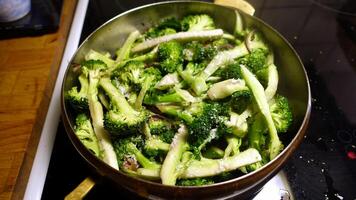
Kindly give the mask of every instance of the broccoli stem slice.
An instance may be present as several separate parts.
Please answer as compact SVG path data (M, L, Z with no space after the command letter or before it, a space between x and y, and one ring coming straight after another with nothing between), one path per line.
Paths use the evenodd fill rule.
M174 86L179 83L179 78L177 73L175 72L173 73L171 73L166 75L154 86L156 89L163 90Z
M109 135L104 128L103 120L104 120L103 108L97 97L98 93L99 75L99 70L89 70L89 82L88 97L89 109L92 120L95 133L98 139L103 150L103 159L105 163L118 170L119 169L116 154L113 148L111 140Z
M184 41L201 40L205 40L216 39L222 37L223 33L224 33L222 29L215 29L213 30L200 31L182 32L178 32L180 33L166 35L143 42L139 44L138 44L132 48L132 52L137 53L154 47L161 43L162 43L174 40L179 41Z
M243 65L241 65L241 70L243 77L246 82L247 85L251 90L258 106L267 123L267 125L269 132L270 139L269 148L269 154L270 160L271 160L277 156L281 150L282 150L283 146L278 136L277 131L272 118L267 99L263 87L254 74L253 74Z
M127 59L117 63L111 68L107 69L106 74L110 76L114 71L124 66L129 62L134 61L149 62L156 59L157 55L158 47L156 47L149 52L145 54L141 55L131 58Z
M265 122L262 115L261 114L257 114L252 124L248 134L248 138L249 146L259 150L261 150L262 142L261 138L265 137L263 135L263 134L266 130Z
M138 30L131 32L125 42L120 49L116 52L117 58L116 57L116 62L120 62L129 58L130 52L131 49L134 43L140 34Z
M179 176L179 178L190 178L207 177L216 175L238 169L238 168L252 164L258 162L262 160L261 156L257 150L252 148L250 148L236 155L220 159L212 159L202 158L200 161L196 160L192 160L188 165L186 169Z
M235 58L241 57L248 54L249 52L245 45L246 44L241 44L239 45L233 49L220 52L216 55L208 65L198 76L194 78L194 80L192 84L192 88L196 94L200 95L208 89L206 84L205 81L217 70L222 66L229 63L233 62Z
M123 171L128 174L134 177L143 178L143 179L155 181L160 180L160 176L159 175L160 171L159 167L158 169L154 169L138 168L136 171L124 168L123 167Z
M129 117L136 117L138 114L138 112L132 108L125 98L120 92L112 83L110 79L111 78L103 77L105 78L101 78L99 83L101 87L102 87L109 97L114 106L122 113L123 113Z
M151 83L152 80L153 82L153 78L152 77L148 77L150 78L147 78L143 84L143 85L135 102L135 106L134 104L136 110L140 110L142 108L142 104L145 96L148 90Z
M171 144L170 149L167 154L165 159L163 162L160 174L162 182L162 184L167 185L175 185L176 181L178 177L177 168L177 166L179 163L183 153L186 150L187 146L187 137L188 133L187 129L185 125L181 125Z
M277 68L274 64L272 64L268 66L268 81L267 86L265 90L265 94L268 101L272 99L276 93L278 86L278 82L279 80Z
M211 100L216 100L225 98L237 91L243 90L247 90L248 89L245 85L245 81L241 79L228 79L214 84L211 86L207 92L208 96Z

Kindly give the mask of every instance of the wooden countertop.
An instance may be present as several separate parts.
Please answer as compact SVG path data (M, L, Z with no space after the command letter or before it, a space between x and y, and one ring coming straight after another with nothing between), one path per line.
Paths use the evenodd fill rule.
M75 9L77 1L69 0L64 0L62 9L60 26L57 32L40 36L0 40L0 140L0 200L5 199L22 199L35 154L39 138L53 89L62 56Z

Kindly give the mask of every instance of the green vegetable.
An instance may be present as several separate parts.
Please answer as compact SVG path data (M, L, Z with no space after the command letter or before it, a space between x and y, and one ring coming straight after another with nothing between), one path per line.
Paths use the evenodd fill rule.
M278 134L288 132L292 124L293 114L287 98L278 94L278 70L273 61L273 53L259 32L244 27L241 16L237 13L234 33L226 32L216 26L212 17L204 13L185 16L181 19L173 18L164 19L141 34L137 31L130 33L123 45L116 52L116 58L109 53L90 50L85 57L80 69L75 71L78 75L77 85L67 91L65 97L66 103L72 106L77 116L75 130L78 137L91 152L109 165L131 176L161 183L166 185L197 186L213 184L232 179L260 168L278 155L283 148Z
M110 98L111 102L112 108L106 113L104 121L105 128L114 136L119 136L127 134L134 134L141 131L142 128L148 117L148 112L145 110L137 111L131 107L125 98L115 86L111 82L110 78L102 78L100 81L100 85L106 93L109 98Z
M100 158L101 156L101 151L99 143L97 138L92 127L92 125L90 121L90 118L84 114L79 114L76 118L76 120L75 133L84 145L87 148L96 156Z

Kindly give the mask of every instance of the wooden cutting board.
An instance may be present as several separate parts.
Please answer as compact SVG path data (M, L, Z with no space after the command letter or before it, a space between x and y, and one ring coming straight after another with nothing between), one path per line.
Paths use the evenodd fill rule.
M0 144L0 200L5 199L22 199L25 188L34 157L40 134L51 96L70 27L77 1L75 0L64 0L62 9L60 26L57 32L40 36L0 40Z

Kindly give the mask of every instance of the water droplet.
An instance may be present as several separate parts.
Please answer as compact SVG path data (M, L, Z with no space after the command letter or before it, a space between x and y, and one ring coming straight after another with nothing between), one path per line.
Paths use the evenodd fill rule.
M296 36L294 36L293 39L296 40L299 38Z
M323 50L322 52L320 49L319 54L323 54Z
M339 59L336 60L338 64L339 63L342 61Z
M304 156L299 156L300 159L304 158L302 157Z

